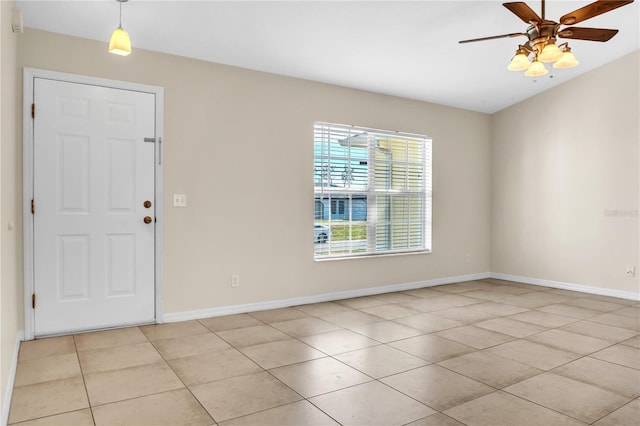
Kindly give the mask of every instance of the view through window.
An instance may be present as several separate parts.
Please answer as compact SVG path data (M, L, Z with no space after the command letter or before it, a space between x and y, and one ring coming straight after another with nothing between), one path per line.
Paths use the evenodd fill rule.
M431 250L431 140L428 136L317 122L314 126L314 192L315 198L314 221L314 250L316 259L413 252L427 252Z

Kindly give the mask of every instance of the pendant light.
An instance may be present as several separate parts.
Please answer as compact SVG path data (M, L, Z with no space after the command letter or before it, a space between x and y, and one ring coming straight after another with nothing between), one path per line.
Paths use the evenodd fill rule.
M571 68L577 66L579 63L571 51L571 48L567 45L562 50L563 54L562 58L555 62L553 65L554 68L561 69Z
M119 55L124 56L131 54L131 41L129 35L122 27L122 3L129 1L127 0L115 0L119 2L120 10L120 16L119 25L113 32L110 39L108 51L111 53Z

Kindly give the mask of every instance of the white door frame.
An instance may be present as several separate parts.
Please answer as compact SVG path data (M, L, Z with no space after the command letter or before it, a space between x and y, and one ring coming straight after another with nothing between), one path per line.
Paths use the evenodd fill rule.
M163 150L163 105L164 91L162 87L105 79L24 67L23 76L23 217L24 281L24 332L25 340L34 340L35 326L35 314L32 305L32 297L35 285L34 278L34 217L31 211L31 201L34 195L34 170L33 155L34 149L32 111L31 107L34 97L34 78L39 78L118 89L155 94L155 132L156 138L155 151L155 214L156 218L155 235L155 267L154 271L155 289L155 323L162 323L164 318L163 305L162 267L163 263L163 169L164 165Z

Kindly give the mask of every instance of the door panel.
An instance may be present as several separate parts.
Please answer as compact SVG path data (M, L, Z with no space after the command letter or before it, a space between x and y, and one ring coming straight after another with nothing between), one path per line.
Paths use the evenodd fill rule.
M34 122L34 197L36 209L34 216L34 287L37 300L34 319L36 336L149 322L155 319L155 283L154 272L155 220L148 224L142 222L145 216L154 217L154 208L143 207L144 200L154 201L154 144L145 142L144 138L155 137L155 95L151 94L40 78L34 78L34 101L37 113Z

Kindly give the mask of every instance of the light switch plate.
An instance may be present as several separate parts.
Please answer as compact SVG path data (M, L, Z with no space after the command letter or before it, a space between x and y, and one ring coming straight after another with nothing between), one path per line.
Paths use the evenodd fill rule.
M173 194L173 206L176 207L186 207L187 205L187 195L185 194Z

